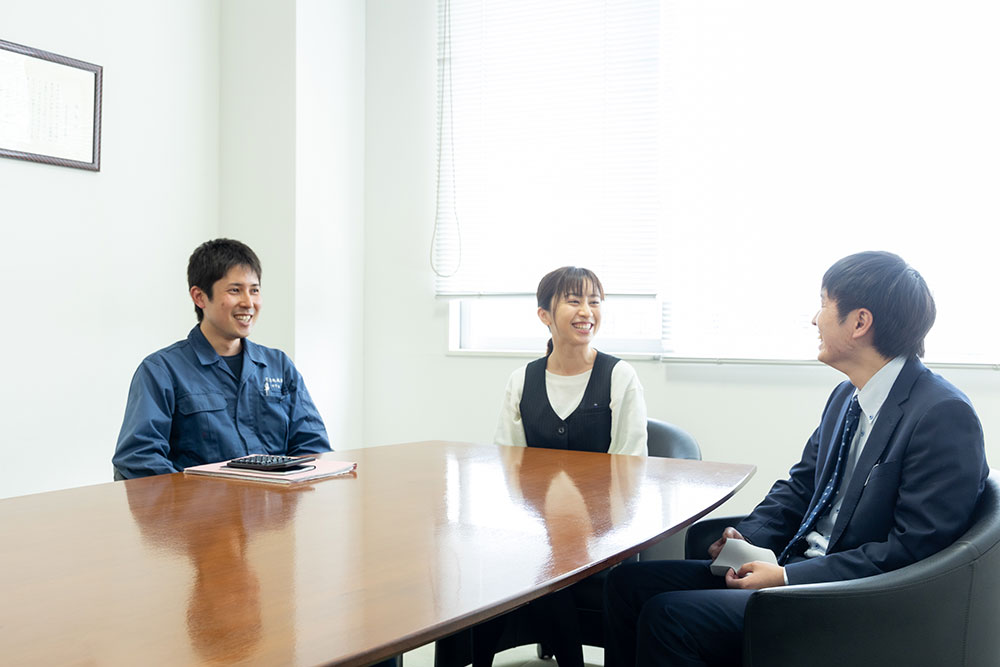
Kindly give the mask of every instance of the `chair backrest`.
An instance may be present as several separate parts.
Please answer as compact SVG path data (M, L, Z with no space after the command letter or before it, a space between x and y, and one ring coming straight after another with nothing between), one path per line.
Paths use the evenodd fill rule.
M747 604L744 643L744 665L811 664L823 667L859 664L895 664L915 666L995 667L1000 656L1000 634L996 621L1000 616L1000 472L992 471L972 518L971 527L951 545L926 558L896 570L855 580L755 591ZM773 642L774 636L787 635L786 641ZM851 636L851 642L844 643L842 636Z
M972 525L955 543L941 551L900 571L910 570L909 574L922 578L947 576L953 573L967 572L961 595L951 604L938 598L927 604L936 604L941 613L954 613L965 617L965 636L960 638L963 644L964 665L995 665L1000 658L1000 633L997 628L1000 615L1000 472L993 470L988 478L982 495L974 513Z
M700 460L701 455L700 447L694 438L686 431L672 424L660 420L649 418L647 422L647 447L649 456L683 459ZM669 537L662 541L649 547L638 554L638 560L667 560L676 559L681 557L680 535Z
M952 544L939 552L899 570L894 574L909 578L919 580L978 563L984 559L992 556L994 565L992 575L998 588L995 598L1000 606L1000 472L991 471L982 494L974 512L970 528Z
M697 460L701 460L701 450L696 440L686 431L672 424L659 420L651 418L647 420L647 437L648 455L653 456Z
M969 545L979 554L984 554L988 551L1000 545L1000 471L993 470L987 479L984 489L973 516L972 524L966 533L956 541L954 546Z

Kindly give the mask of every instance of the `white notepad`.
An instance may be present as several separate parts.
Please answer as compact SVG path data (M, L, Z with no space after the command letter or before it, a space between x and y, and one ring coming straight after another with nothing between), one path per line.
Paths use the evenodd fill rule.
M754 561L761 561L773 564L778 563L775 555L771 550L761 547L755 546L744 540L736 539L728 539L717 557L710 566L712 573L723 577L730 568L737 572L743 564Z

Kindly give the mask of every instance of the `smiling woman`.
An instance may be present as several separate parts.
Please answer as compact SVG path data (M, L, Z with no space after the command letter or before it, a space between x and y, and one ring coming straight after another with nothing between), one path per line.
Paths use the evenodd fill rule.
M547 345L548 355L552 356L558 338L560 352L548 365L549 370L561 375L574 375L573 365L581 362L586 369L592 367L594 352L590 345L601 324L601 305L605 297L603 286L591 270L573 267L564 267L548 273L540 282L537 290L538 316L550 331L551 337ZM586 350L577 349L581 345L586 345ZM569 365L566 369L560 368L564 363Z
M495 438L497 444L544 447L642 455L646 455L646 410L641 386L633 368L629 364L595 349L592 344L601 324L601 309L605 293L599 278L591 270L575 267L562 267L543 276L536 293L538 318L550 333L546 356L515 370L509 379Z
M633 368L627 363L597 350L592 345L601 325L605 291L598 277L588 269L566 266L546 274L539 283L536 293L538 318L551 334L546 355L514 371L508 382L495 437L496 444L639 455L647 455L647 419L642 387ZM529 604L525 611L483 624L474 629L474 666L491 664L493 654L506 623L543 622L543 633L561 665L583 665L577 614L570 588Z

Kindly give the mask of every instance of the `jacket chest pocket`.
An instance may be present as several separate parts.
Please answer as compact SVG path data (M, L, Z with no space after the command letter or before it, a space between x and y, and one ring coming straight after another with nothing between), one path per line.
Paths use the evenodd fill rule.
M258 435L269 452L284 454L287 450L287 442L290 417L289 412L291 402L288 393L277 393L272 390L266 393L262 391L255 392L255 397L257 405L255 421Z
M177 399L177 411L173 427L178 437L175 442L182 450L195 453L198 460L211 461L219 460L219 436L227 420L227 401L222 393L202 393L183 396Z

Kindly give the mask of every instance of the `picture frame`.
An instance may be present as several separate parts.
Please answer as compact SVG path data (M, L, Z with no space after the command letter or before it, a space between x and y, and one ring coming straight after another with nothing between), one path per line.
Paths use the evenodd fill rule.
M100 153L103 67L97 65L14 43L0 40L0 156L60 166L100 171Z

